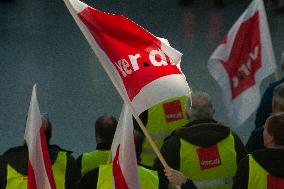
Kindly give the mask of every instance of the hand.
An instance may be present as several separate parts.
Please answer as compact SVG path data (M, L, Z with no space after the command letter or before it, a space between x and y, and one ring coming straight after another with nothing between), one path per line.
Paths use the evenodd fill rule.
M171 168L165 168L164 170L165 174L170 182L175 184L179 186L184 185L182 184L186 183L187 179L187 177L185 176L180 172Z

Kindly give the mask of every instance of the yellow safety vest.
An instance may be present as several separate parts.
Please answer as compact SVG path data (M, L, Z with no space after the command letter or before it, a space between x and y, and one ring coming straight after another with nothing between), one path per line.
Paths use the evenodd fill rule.
M280 189L284 188L284 179L271 176L270 173L269 173L256 161L255 160L251 154L249 154L249 172L248 189L270 189L268 188L275 189ZM270 187L267 186L270 185Z
M56 160L53 164L52 167L54 177L56 186L57 189L64 189L65 187L65 176L67 163L67 159L66 152L59 152ZM7 182L6 189L27 189L27 179L28 179L27 175L22 175L22 174L18 172L8 164L7 169Z
M95 151L87 153L83 153L81 161L81 175L83 176L88 172L94 169L99 167L99 165L106 164L108 160L110 154L110 150L95 150Z
M232 186L232 180L237 168L235 147L233 134L229 134L229 136L215 145L213 145L207 148L203 148L189 143L182 139L180 139L181 143L180 154L180 171L193 181L197 188L208 189L230 189Z
M165 101L154 106L148 109L148 119L146 127L148 131L158 148L160 149L162 145L164 140L171 132L180 127L187 124L188 122L187 116L185 108L187 103L187 97L183 97L175 98ZM141 163L149 166L153 166L156 156L149 143L146 139L143 142L141 158Z
M138 166L138 171L141 188L142 189L158 189L159 187L159 181L157 172L152 170L147 169L141 166ZM97 185L97 189L112 189L113 183L112 164L108 164L106 165L100 165L99 168L99 175Z

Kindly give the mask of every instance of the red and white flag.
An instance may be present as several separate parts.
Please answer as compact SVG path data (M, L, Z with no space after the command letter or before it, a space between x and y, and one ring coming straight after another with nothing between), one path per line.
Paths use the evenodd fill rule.
M113 172L113 181L114 179L113 185L115 189L140 189L140 184L139 177L137 171L137 161L135 147L133 131L133 124L132 115L130 110L128 106L124 103L121 113L116 131L113 141L111 151L112 149L112 156L113 162L112 160Z
M218 83L222 89L224 102L228 112L228 116L231 122L232 126L240 126L255 110L257 108L260 101L260 92L259 87L263 79L275 72L276 68L275 59L269 30L264 6L262 0L254 0L245 11L233 26L220 44L211 56L208 63L208 68L210 73Z
M30 105L26 125L25 133L24 137L28 148L29 153L28 170L28 189L56 189L55 183L52 171L50 158L49 155L45 137L43 124L44 124L41 118L39 107L36 94L36 85L34 85L30 103Z
M143 28L124 16L111 14L99 11L89 6L78 0L64 0L67 7L95 53L99 59L102 65L119 93L125 102L131 105L138 115L153 105L170 98L182 96L189 96L189 89L185 77L177 65L180 63L182 54L174 49L170 46L147 31Z

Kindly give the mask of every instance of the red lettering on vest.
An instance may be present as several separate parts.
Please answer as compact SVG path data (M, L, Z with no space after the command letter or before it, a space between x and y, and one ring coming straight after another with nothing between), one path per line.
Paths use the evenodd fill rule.
M261 68L261 45L260 41L259 20L259 12L256 12L253 16L241 24L237 34L236 35L231 51L230 56L227 61L221 61L226 71L230 81L230 85L232 98L233 100L243 92L251 87L256 83L255 79L255 75L257 71ZM227 36L226 36L222 43L227 43Z
M214 145L209 147L203 148L199 148L196 150L198 155L200 165L200 169L203 170L204 170L219 166L221 165L221 160L219 152L217 145Z
M184 118L182 110L182 108L180 100L175 100L177 101L167 102L169 103L164 103L163 106L166 120L167 124L169 122L173 122Z
M284 189L284 179L277 177L271 176L273 175L268 175L267 178L267 189Z

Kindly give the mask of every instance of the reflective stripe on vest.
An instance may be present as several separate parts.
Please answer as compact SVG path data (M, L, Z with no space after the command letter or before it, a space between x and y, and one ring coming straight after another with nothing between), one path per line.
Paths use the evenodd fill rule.
M248 185L248 189L280 189L284 188L284 179L282 178L272 176L269 172L268 172L255 160L251 154L249 154L249 174Z
M229 134L229 136L215 145L207 148L202 148L198 146L191 144L184 140L180 139L181 143L180 154L180 171L184 174L194 182L198 188L215 189L227 189L231 188L232 184L232 179L235 174L237 166L236 163L236 154L235 149L234 138L232 134Z
M65 187L65 176L67 163L67 159L66 152L59 152L56 160L53 164L52 167L54 177L57 189L64 189ZM27 189L27 176L22 174L18 172L12 167L8 164L7 167L7 182L6 189Z
M141 185L141 189L157 189L159 188L159 184L158 175L156 171L150 170L145 168L141 166L138 166L138 170L140 183ZM100 165L99 168L99 173L97 185L97 189L112 189L113 176L112 175L112 164L109 164L105 165Z
M148 110L148 119L146 127L150 135L152 136L153 140L159 149L161 148L164 139L169 136L171 132L180 127L188 123L185 107L187 102L187 97L180 97L178 98L174 98L163 102L156 105L152 107ZM147 139L143 141L142 153L140 157L141 159L141 163L149 166L153 166L156 156L151 147Z
M110 150L95 150L95 151L87 153L83 153L81 161L81 175L83 176L88 172L94 169L99 167L99 165L106 164L108 160L110 152Z

